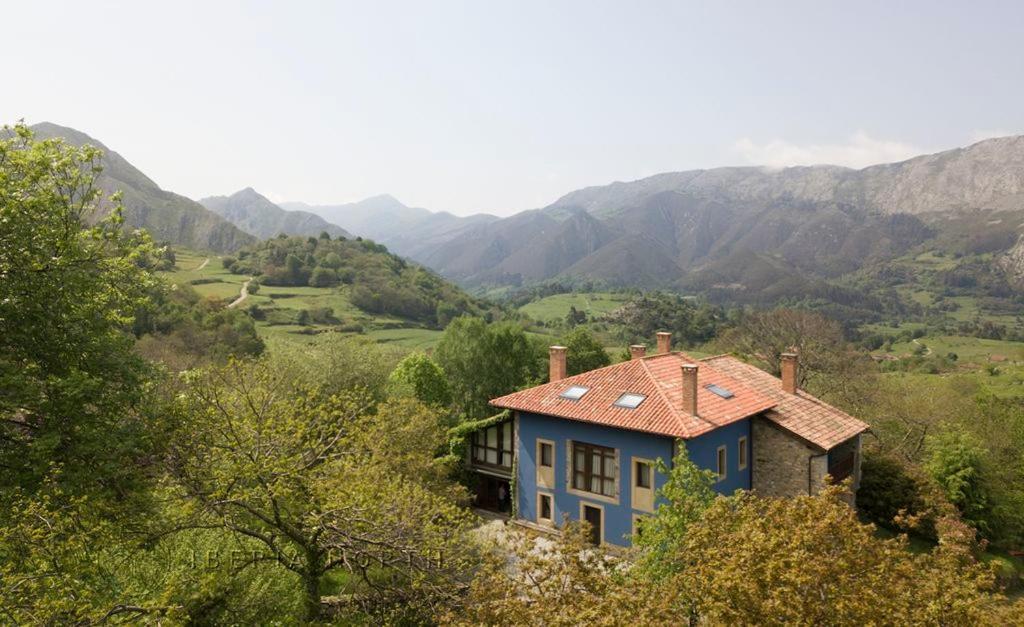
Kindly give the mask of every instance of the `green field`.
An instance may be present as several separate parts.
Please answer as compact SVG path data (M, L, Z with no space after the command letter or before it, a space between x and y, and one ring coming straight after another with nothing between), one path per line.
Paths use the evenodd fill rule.
M1024 361L1024 343L1009 341L957 336L942 335L944 336L928 336L920 338L916 341L938 355L956 354L960 363L971 363L981 365L989 363L1004 363L1008 365L1017 362ZM912 353L915 347L913 342L894 343L891 353L899 355Z
M340 332L347 335L364 335L378 342L408 349L429 349L434 347L442 334L440 330L422 328L415 323L390 316L375 315L360 310L351 303L346 285L335 288L320 288L304 286L275 286L261 285L257 294L250 294L240 306L259 305L266 319L256 321L257 331L269 348L313 346L328 332ZM223 268L220 257L188 251L176 251L176 269L159 274L174 284L190 285L203 297L214 297L230 302L235 300L248 277L231 273ZM311 323L304 326L295 323L298 312L302 310L310 311L329 307L335 321L327 323Z
M176 271L160 273L174 283L189 284L203 297L217 297L230 302L239 296L241 288L247 277L232 274L223 268L219 257L211 255L204 255L188 251L176 251Z
M552 295L524 305L519 310L534 319L546 322L560 320L564 320L572 307L587 314L588 318L593 318L612 311L620 307L629 299L628 295L604 292L576 293Z

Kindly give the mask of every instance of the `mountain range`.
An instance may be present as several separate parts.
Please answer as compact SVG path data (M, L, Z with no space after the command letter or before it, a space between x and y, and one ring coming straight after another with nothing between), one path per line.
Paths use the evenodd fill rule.
M465 217L407 206L388 194L340 205L275 204L248 187L228 197L204 198L201 204L163 189L115 152L76 130L43 122L33 127L39 137L62 137L74 144L89 143L105 149L100 185L106 191L123 190L127 224L149 229L156 239L196 249L226 252L276 234L366 236L471 288L521 286L553 281L682 290L739 301L774 301L787 298L857 299L859 294L842 292L854 276L916 251L935 250L956 259L966 256L1021 288L1024 281L1024 135L991 139L966 147L858 170L830 165L785 168L731 167L659 174L639 180L585 188L567 194L545 207L501 218L483 213Z
M1024 277L1024 243L1015 245L1024 227L1024 136L986 140L967 147L858 170L830 165L777 169L734 167L661 174L631 182L620 182L570 192L547 207L449 230L403 253L468 286L526 285L551 280L570 281L589 280L610 285L722 292L737 298L772 298L826 290L828 281L905 254L919 246L957 254L995 254L993 266ZM378 234L383 242L400 235L386 231Z
M97 185L107 194L122 190L125 223L132 228L146 228L157 242L168 242L193 249L220 252L229 252L256 241L254 237L189 198L164 190L119 154L88 135L74 129L46 122L31 126L38 139L62 138L70 144L78 146L88 144L103 150L102 171L97 179Z
M478 214L462 217L444 211L434 212L421 208L408 207L392 196L385 194L350 203L334 205L310 205L299 202L280 203L283 208L293 211L305 211L314 213L360 236L367 237L385 245L397 254L415 259L419 259L448 241L458 237L475 227L498 221L498 217L487 214Z
M267 239L281 234L305 236L316 236L325 231L333 237L342 236L348 238L354 237L350 232L325 220L318 215L300 210L285 210L249 187L228 196L214 196L201 199L199 203L209 210L226 219L244 231L260 239Z

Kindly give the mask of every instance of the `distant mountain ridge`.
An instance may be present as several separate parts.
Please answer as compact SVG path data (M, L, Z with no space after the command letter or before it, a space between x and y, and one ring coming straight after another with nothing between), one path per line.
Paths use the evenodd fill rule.
M355 235L365 237L383 244L396 253L414 259L421 259L426 251L433 250L475 226L499 220L496 216L481 214L462 217L446 212L434 212L421 208L408 207L392 196L385 194L368 198L360 201L335 205L311 205L299 202L286 202L279 205L288 211L304 211L316 214L333 223L341 226Z
M249 187L228 196L213 196L201 199L199 203L211 211L226 219L244 231L260 239L266 239L282 234L304 236L316 236L325 231L333 237L342 236L348 238L353 237L351 233L313 213L299 210L285 210L257 192L253 188Z
M586 188L565 195L547 207L476 225L440 242L417 250L411 257L468 286L520 285L549 280L593 280L612 285L723 292L739 297L799 296L828 289L821 281L844 276L870 264L894 258L927 242L939 249L1004 254L1024 232L1024 136L986 140L966 147L858 170L830 165L778 169L733 167L660 174L640 180ZM1024 280L1021 243L1011 258L992 267L1018 270Z
M108 194L119 190L123 192L124 216L126 224L131 227L147 229L154 239L198 250L208 250L216 252L230 252L254 242L255 238L192 200L180 195L164 190L120 155L93 138L77 130L44 121L31 127L38 138L43 139L59 137L76 146L88 144L103 150L102 164L104 168L96 183Z

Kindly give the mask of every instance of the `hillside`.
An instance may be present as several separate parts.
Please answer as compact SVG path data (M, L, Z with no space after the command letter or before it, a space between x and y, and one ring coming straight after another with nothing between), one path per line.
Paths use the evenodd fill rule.
M416 257L445 275L471 286L521 285L551 280L574 282L584 278L616 286L654 287L698 291L739 302L765 302L809 298L861 298L848 290L837 290L833 284L870 265L898 258L913 251L938 250L969 262L979 254L991 257L985 269L994 279L1015 282L1024 277L1021 244L1011 251L1024 226L1024 136L986 140L968 147L857 170L833 166L794 167L777 170L751 167L704 170L661 174L636 181L582 189L565 195L549 206L471 228L434 247L417 251Z
M260 290L282 287L338 288L346 291L348 301L356 308L367 313L392 316L436 328L442 328L453 318L464 313L477 314L482 312L482 304L469 296L459 288L429 270L390 253L384 247L369 240L333 239L328 236L312 237L294 237L278 236L241 249L235 257L223 257L223 266L234 274L256 277Z
M285 210L249 187L228 196L214 196L201 199L199 203L244 231L260 239L274 237L282 233L289 235L308 236L316 236L325 231L333 237L352 237L351 233L315 214L299 210Z
M290 211L304 211L316 214L334 224L340 225L355 235L369 238L381 243L400 255L423 261L426 253L440 247L474 227L498 220L496 216L478 214L462 217L446 212L432 212L426 209L408 207L390 195L379 195L356 202L336 205L310 205L298 202L281 203L281 207Z
M119 190L123 192L124 214L126 224L135 228L144 228L158 241L165 241L190 248L223 252L232 251L253 242L255 238L192 200L161 188L119 154L81 131L45 122L31 126L39 139L60 137L77 146L88 144L103 149L103 171L98 178L98 184L108 194Z

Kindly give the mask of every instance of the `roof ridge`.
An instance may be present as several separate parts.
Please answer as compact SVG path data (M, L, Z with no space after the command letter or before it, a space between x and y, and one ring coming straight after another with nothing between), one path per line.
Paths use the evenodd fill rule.
M734 357L729 353L719 353L721 354L712 355L701 358L697 361L710 361L716 359L727 357Z
M727 354L719 356L733 359L745 367L752 369L766 376L779 381L780 387L778 391L780 394L805 400L835 411L839 412L850 418L863 422L859 419L845 411L810 393L806 390L802 388L797 388L797 392L792 394L787 392L781 388L781 378L774 375L760 368L753 364L748 363L732 355Z
M651 382L655 390L655 391L672 413L678 423L678 411L671 403L661 388L661 386L656 378L654 377L646 363L642 360L640 360L647 377Z

